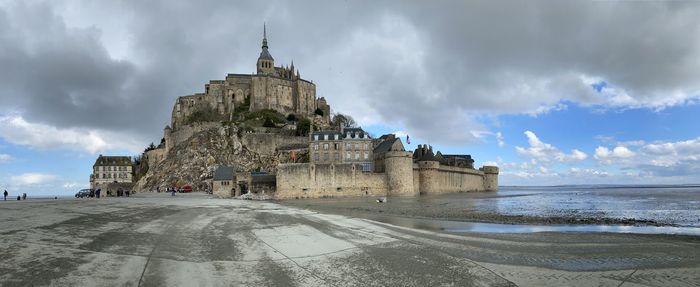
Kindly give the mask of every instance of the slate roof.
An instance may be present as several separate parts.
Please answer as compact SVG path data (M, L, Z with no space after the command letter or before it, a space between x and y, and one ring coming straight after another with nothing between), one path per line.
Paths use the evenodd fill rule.
M395 138L391 139L383 141L378 145L374 148L373 153L376 154L384 153L390 151L391 148L394 143L398 140L401 140L398 138Z
M93 166L131 166L132 164L131 158L127 156L104 156L100 155Z
M325 135L329 135L328 141L329 140L337 140L335 139L335 135L339 135L339 140L343 138L341 134L337 131L316 131L312 133L312 140L316 140L315 137L317 134L319 137L319 141L325 140Z
M353 139L357 138L358 139L362 137L360 136L364 136L363 139L370 139L370 135L361 128L344 128L342 133L344 139L348 139L349 138Z
M217 181L226 180L233 180L234 178L235 171L233 167L225 166L219 166L216 170L214 174L213 180Z

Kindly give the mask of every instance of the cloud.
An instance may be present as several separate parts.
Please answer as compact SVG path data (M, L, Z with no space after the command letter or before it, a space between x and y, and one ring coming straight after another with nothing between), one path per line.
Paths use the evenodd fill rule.
M6 116L0 118L0 133L5 140L13 144L30 146L41 149L68 149L95 154L107 150L127 150L136 153L141 149L139 142L134 140L127 135L123 135L102 131L96 130L72 128L66 129L60 129L50 125L27 122L25 119L19 116Z
M608 108L662 108L696 102L700 93L700 22L700 12L693 3L665 2L561 2L539 1L513 4L496 1L456 1L435 5L413 2L377 1L369 7L363 2L305 1L207 1L174 4L169 1L123 1L108 3L89 1L10 2L0 5L0 99L3 103L0 113L16 113L29 122L50 125L59 129L87 129L134 135L143 144L161 137L161 129L168 121L174 97L202 91L207 80L224 78L227 73L251 73L258 54L262 22L267 20L271 52L279 65L294 61L304 77L317 83L318 94L327 98L335 110L352 114L361 124L385 123L436 143L458 145L481 142L474 132L487 131L478 120L480 115L537 114L564 109L569 103ZM597 90L591 86L605 81Z
M626 147L622 146L617 146L611 150L606 147L598 146L595 151L594 158L600 162L606 164L611 164L617 160L623 160L628 159L636 155L630 150Z
M13 185L18 186L23 186L40 185L48 183L53 181L59 178L55 175L46 173L31 172L29 173L22 173L24 174L10 176L10 181Z
M10 162L15 158L8 154L0 154L0 164Z
M573 149L570 154L566 154L560 151L559 149L552 145L541 141L533 131L526 131L524 132L528 139L529 148L526 148L518 146L515 147L516 151L519 155L529 157L545 163L554 161L565 162L569 162L585 160L588 157L587 154L577 149Z
M499 147L503 147L505 144L504 138L501 132L497 132L496 135L497 142Z

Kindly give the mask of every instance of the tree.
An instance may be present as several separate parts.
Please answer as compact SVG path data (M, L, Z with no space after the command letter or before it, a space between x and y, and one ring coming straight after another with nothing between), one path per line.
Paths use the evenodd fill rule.
M263 127L275 127L275 124L271 118L267 117L266 118L263 124Z
M322 109L318 108L316 108L316 110L314 112L315 114L320 116L324 116L324 111Z
M292 122L296 122L298 120L296 116L297 115L291 114L289 114L286 119L288 120L286 121Z
M331 125L335 127L341 127L339 126L346 127L355 127L358 125L357 124L353 118L349 115L342 114L340 113L336 113L333 117L331 121Z
M297 136L307 136L310 130L311 124L310 120L306 119L307 118L301 118L297 124L296 132Z

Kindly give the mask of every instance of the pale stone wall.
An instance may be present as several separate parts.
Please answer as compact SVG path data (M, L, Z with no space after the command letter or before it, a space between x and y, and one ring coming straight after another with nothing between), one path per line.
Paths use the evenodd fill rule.
M308 145L308 137L288 136L275 133L246 133L242 135L241 140L244 145L253 152L264 155L276 155L276 151L279 147L292 144Z
M167 153L166 148L158 148L149 151L145 153L148 165L151 168L156 166L156 164L163 160L166 157Z
M229 198L234 196L234 195L231 189L233 188L237 188L235 181L236 180L226 180L222 181L218 180L214 180L216 181L212 181L212 195L218 198Z
M387 180L389 195L400 196L416 196L419 190L414 188L414 176L412 168L412 153L405 151L388 151L384 157L384 162Z
M179 144L186 141L196 133L207 130L221 127L221 123L217 122L208 122L206 123L196 123L188 125L181 126L178 130L171 132L169 136L172 142L172 146L180 145ZM167 145L167 138L166 143Z
M350 164L334 164L328 165L324 164L320 165L308 164L280 164L277 169L277 175L275 199L304 198L337 197L360 196L381 196L387 194L387 182L385 174L373 173L362 173L358 165Z
M395 152L387 153L386 164L386 173L362 173L359 165L353 164L282 164L277 167L275 199L363 196L417 196L421 194L429 194L476 191L490 191L497 190L497 177L498 169L494 167L483 167L487 172L465 168L446 166L441 166L438 162L424 161L413 165L410 152Z

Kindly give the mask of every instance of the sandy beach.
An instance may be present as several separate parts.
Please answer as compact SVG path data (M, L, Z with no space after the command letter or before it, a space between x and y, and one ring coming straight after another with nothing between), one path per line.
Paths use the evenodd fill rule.
M74 199L0 203L0 285L7 286L429 286L700 286L700 238L692 236L622 234L607 233L467 233L458 235L388 224L357 217L292 206L300 202L265 202L213 199L203 194L179 194L174 197L164 194L140 194L132 197L84 200Z

